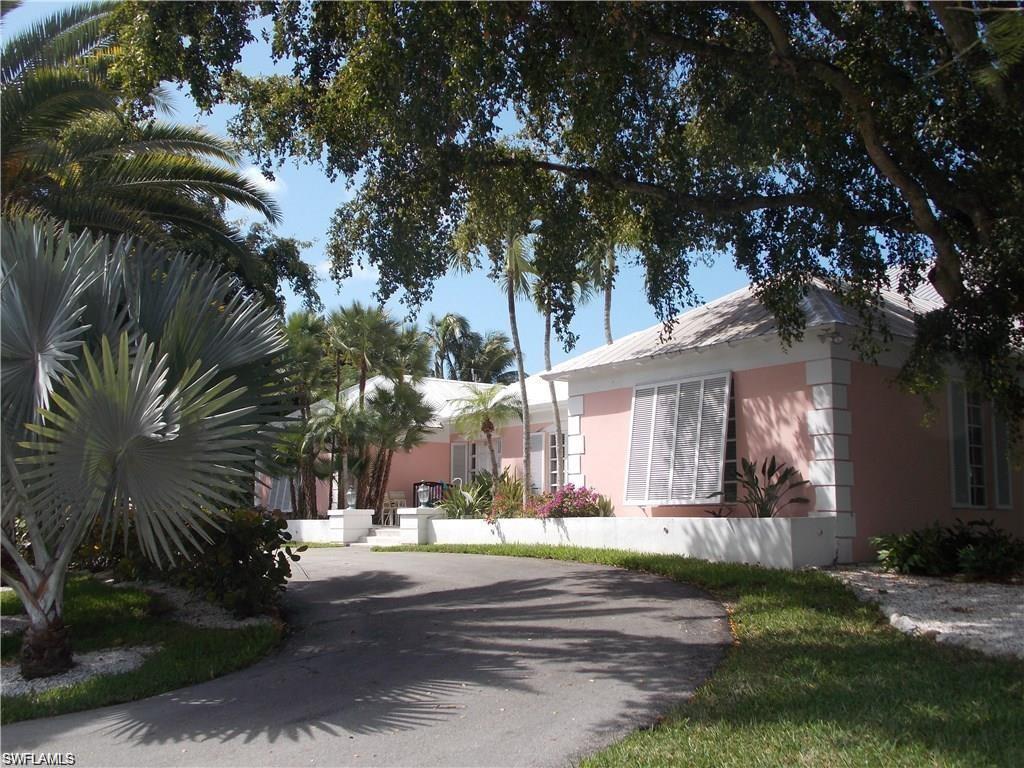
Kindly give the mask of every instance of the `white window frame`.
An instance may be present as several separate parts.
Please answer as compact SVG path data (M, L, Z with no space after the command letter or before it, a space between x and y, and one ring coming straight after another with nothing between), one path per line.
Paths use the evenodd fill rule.
M1009 438L1008 434L1009 428L1003 419L1003 429L1007 431L1007 449L1003 461L1004 465L1003 469L1007 474L1007 500L1001 504L999 497L999 480L998 476L1000 461L998 446L998 436L997 419L998 415L994 407L990 407L990 423L992 435L992 490L993 508L1001 510L1013 510L1013 488L1014 472L1010 457L1008 442Z
M969 403L970 392L963 380L955 379L950 381L947 388L948 400L948 429L950 472L950 497L952 509L990 510L1012 508L1012 472L1010 478L1010 489L1011 503L1007 505L998 505L994 461L996 461L994 413L990 412L990 423L993 467L989 467L989 457L982 455L982 486L985 499L984 505L971 502L970 464L970 427L968 417L971 407ZM964 479L968 502L962 502L957 499L956 492L957 477L961 468L957 466L954 427L954 387L960 387L963 393L963 408L962 415L964 427L965 455ZM985 427L984 413L982 411L982 433L980 445L984 452L986 442L984 433ZM982 401L981 408L986 404Z
M462 477L463 483L468 484L474 481L481 471L485 471L476 466L479 458L483 457L485 463L489 463L489 458L486 439L477 441L451 441L449 449L450 477L451 475L453 483L455 478L461 476L455 472L454 461L454 446L459 445L465 446L466 452L466 477ZM502 437L492 437L498 466L494 471L500 474L502 459Z
M649 495L650 479L650 469L653 459L654 426L657 420L657 388L667 386L676 386L676 405L677 413L673 429L678 425L678 399L679 387L684 384L696 381L701 381L700 405L697 418L697 442L694 466L694 483L695 489L699 476L700 454L700 430L702 425L704 384L707 380L726 377L724 398L725 410L722 421L721 452L717 464L720 468L719 494L724 492L724 465L728 426L728 414L732 385L732 373L729 369L695 376L650 382L634 385L631 400L629 427L630 433L626 456L623 490L624 496L628 490L629 482L629 470L633 449L633 422L637 391L643 389L654 389L652 406L647 476L645 487L645 496ZM690 498L648 499L638 499L627 497L622 502L627 505L645 507L686 506L714 503L714 499ZM671 495L675 469L676 443L674 434L668 486Z

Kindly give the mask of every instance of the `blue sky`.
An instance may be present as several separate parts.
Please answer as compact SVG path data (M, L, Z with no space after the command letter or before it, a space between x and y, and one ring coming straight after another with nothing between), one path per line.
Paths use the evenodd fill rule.
M302 257L318 267L321 275L320 294L327 310L356 301L372 302L376 276L372 269L363 269L339 286L327 276L324 244L331 217L337 207L352 196L342 178L332 184L319 167L288 162L277 173L274 182L265 182L254 166L248 171L266 184L282 208L283 218L277 230L280 234L314 242ZM418 313L421 326L429 315L453 311L465 315L476 330L509 330L506 306L499 288L481 274L443 277L435 286L433 297ZM613 298L612 329L616 338L658 322L646 299L643 270L624 257ZM744 276L734 268L729 257L719 256L712 267L695 266L692 281L700 297L709 301L746 283ZM603 344L602 303L599 298L579 308L571 328L580 337L573 353L566 354L558 343L553 343L553 363ZM534 373L543 367L543 319L528 302L522 302L516 307L527 370ZM174 100L176 109L172 121L197 124L225 136L227 122L237 111L231 106L219 106L209 115L199 113L186 91L177 91ZM3 35L12 34L60 8L63 3L34 0L7 15ZM268 46L258 40L247 49L241 67L248 74L267 74L273 69ZM386 305L403 318L405 309L395 296ZM286 290L289 310L299 308L299 302ZM241 208L230 215L242 219L251 217Z

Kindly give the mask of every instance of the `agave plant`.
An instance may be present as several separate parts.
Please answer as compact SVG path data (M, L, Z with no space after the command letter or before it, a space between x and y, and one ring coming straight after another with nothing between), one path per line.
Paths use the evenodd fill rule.
M2 576L22 601L30 620L22 645L22 671L26 678L58 673L72 665L68 631L63 622L63 591L68 563L87 531L98 521L111 540L130 517L143 552L160 565L200 545L206 522L216 524L217 508L251 495L256 463L268 441L266 426L280 418L272 358L284 345L276 316L239 290L237 280L186 257L151 249L124 238L117 240L68 233L54 224L20 220L7 221L0 232L2 296L0 355L2 366ZM23 529L30 547L19 547L11 532Z

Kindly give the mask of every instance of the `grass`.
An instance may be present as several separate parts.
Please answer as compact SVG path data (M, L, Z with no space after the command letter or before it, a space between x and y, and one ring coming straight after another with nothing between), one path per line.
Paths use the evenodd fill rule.
M334 548L347 546L342 542L315 542L293 541L289 541L287 545L293 549L305 546L312 549L319 548Z
M93 678L66 688L22 696L2 696L1 724L93 708L138 699L213 678L248 665L262 657L278 644L283 630L277 623L229 630L200 628L162 618L150 595L136 589L116 588L81 575L68 580L65 597L65 622L71 628L73 649L77 653L120 646L161 645L160 650L148 657L139 669L127 673ZM20 637L3 637L0 655L4 663L16 663L20 647ZM21 603L13 593L5 592L0 596L0 610L4 616L22 612Z
M890 627L875 607L858 601L851 592L826 574L811 571L789 572L622 551L522 545L456 546L391 547L385 551L425 551L504 555L597 563L658 574L703 588L729 606L735 642L725 660L692 700L679 705L655 726L635 733L580 763L585 768L613 766L943 766L1024 766L1024 664L901 634Z

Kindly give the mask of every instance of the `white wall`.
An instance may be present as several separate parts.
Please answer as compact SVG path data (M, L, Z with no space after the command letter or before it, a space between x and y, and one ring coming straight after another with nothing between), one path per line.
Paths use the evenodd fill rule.
M487 544L508 543L562 545L595 548L610 548L651 553L680 555L713 561L756 564L771 568L794 569L814 565L832 565L835 560L835 522L833 518L664 518L609 518L529 519L508 519L489 524L483 520L461 520L431 519L427 526L427 543L450 544Z

